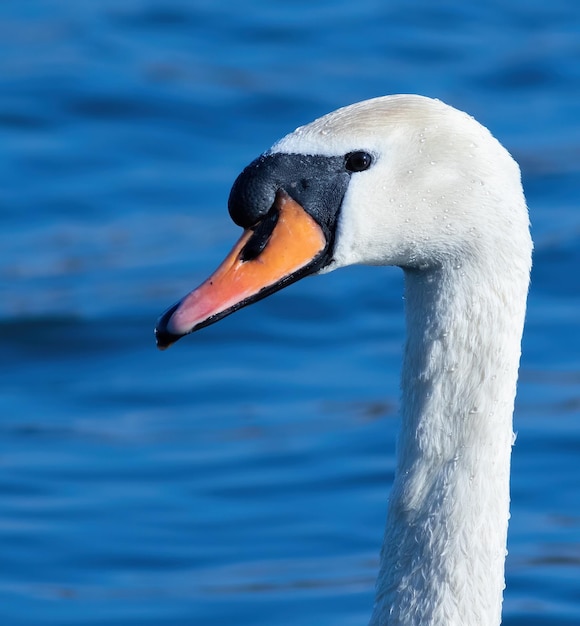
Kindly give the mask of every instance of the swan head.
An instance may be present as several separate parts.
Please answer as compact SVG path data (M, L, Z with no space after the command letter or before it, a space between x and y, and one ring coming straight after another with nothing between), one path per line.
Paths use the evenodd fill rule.
M528 219L517 164L491 134L471 117L439 101L419 96L379 97L342 108L288 134L242 172L233 185L228 204L231 217L245 232L223 263L209 279L169 309L159 319L156 330L157 346L164 349L186 334L195 331L310 274L321 273L352 264L397 265L409 270L426 270L430 268L464 263L467 259L494 258L496 262L512 262L511 251L519 245L523 250L521 263L529 269L529 248Z

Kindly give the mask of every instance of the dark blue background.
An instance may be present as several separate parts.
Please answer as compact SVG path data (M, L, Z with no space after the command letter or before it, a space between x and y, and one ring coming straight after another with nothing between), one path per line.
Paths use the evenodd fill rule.
M512 516L504 613L506 626L580 624L580 391L580 6L576 0L500 0L479 3L412 1L231 2L160 0L4 0L0 8L0 621L8 626L240 624L360 626L368 621L394 459L400 356L404 334L400 272L390 268L356 268L305 281L192 337L164 354L155 351L152 330L157 314L211 272L238 236L225 211L229 186L241 168L285 133L338 106L386 93L413 92L438 97L471 113L491 129L520 162L530 206L536 250L515 423L518 434L513 461Z

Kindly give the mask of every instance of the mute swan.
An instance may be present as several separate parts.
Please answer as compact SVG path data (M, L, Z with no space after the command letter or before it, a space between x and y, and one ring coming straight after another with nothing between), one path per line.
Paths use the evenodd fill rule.
M350 264L397 265L404 269L407 333L402 374L402 424L397 447L397 469L390 497L371 626L493 626L500 623L509 510L509 465L513 441L512 418L532 251L527 210L517 164L490 133L469 116L438 101L419 96L401 95L374 99L340 109L290 133L252 163L236 179L229 198L229 215L246 230L227 258L208 280L163 314L156 328L157 345L163 349L184 335L205 326L309 274L322 273Z

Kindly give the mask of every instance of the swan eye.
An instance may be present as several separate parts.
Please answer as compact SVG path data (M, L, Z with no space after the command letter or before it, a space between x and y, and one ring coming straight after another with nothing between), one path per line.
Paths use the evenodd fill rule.
M369 168L372 163L372 157L369 153L362 151L357 151L349 153L345 157L345 167L348 171L353 172L358 172L363 171Z

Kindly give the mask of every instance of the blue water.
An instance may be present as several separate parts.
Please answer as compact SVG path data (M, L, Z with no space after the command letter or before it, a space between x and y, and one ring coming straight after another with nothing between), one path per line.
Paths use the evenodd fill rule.
M238 235L225 210L229 187L240 169L287 131L339 106L386 93L413 92L438 97L471 113L492 130L521 163L536 247L515 422L518 436L513 458L512 507L504 613L506 626L568 626L580 624L580 8L577 0L500 0L482 3L411 1L230 2L141 0L5 0L0 8L0 624L9 626L144 625L361 626L368 620L394 460L400 359L404 333L400 274L396 269L356 268L306 280L207 329L162 354L155 349L152 330L158 314L212 271Z

